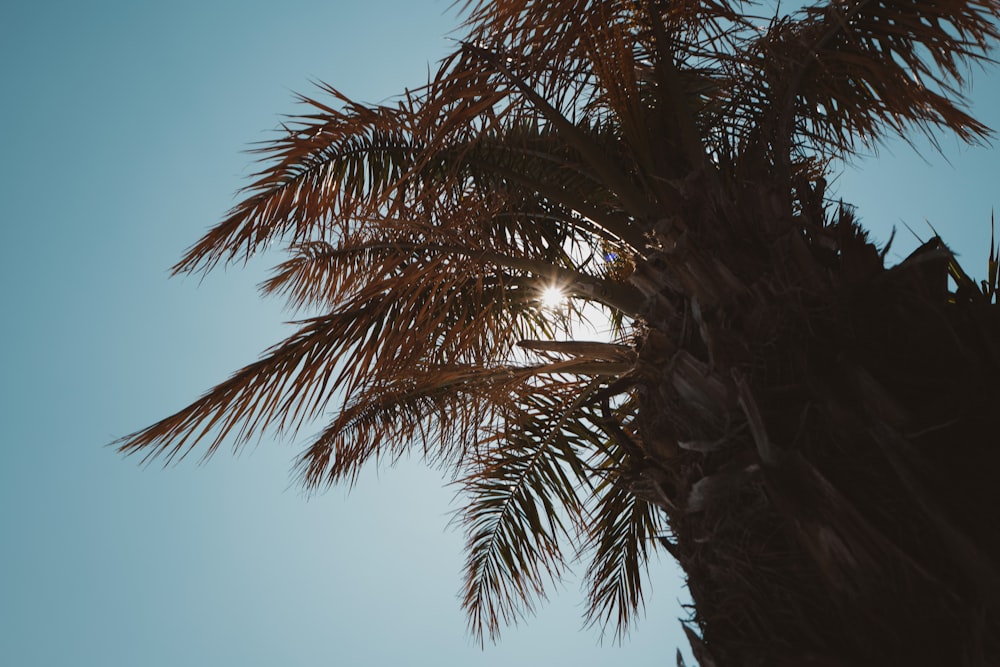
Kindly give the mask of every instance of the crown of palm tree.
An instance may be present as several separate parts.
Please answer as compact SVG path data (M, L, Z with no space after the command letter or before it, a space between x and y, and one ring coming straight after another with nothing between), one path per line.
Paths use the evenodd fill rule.
M738 269L700 260L696 249L725 247L733 225L722 219L748 187L786 193L789 216L810 211L830 160L873 145L888 133L945 128L972 142L988 131L962 110L963 67L984 57L997 32L998 0L835 0L785 16L754 16L729 0L499 0L466 3L467 35L428 83L388 105L360 105L330 86L319 86L330 101L302 96L309 111L291 120L278 137L258 148L264 166L229 215L187 252L174 271L194 272L245 259L276 243L288 252L262 289L311 314L291 336L181 411L120 441L121 450L175 461L201 443L207 457L226 441L238 448L267 429L294 435L303 424L327 420L297 461L302 481L310 489L353 479L369 460L391 461L416 448L428 461L452 468L468 499L459 516L469 535L464 605L479 638L518 618L575 557L588 557L589 619L624 629L642 601L641 582L647 555L665 529L659 510L630 486L628 472L643 455L634 444L643 438L636 395L643 364L635 350L651 334L650 315L672 307L663 290L685 295L706 308L739 286ZM648 259L678 246L689 249L672 285L648 284ZM607 317L613 333L603 341L573 341L580 320ZM557 315L540 297L552 285L568 296ZM750 229L770 224L750 215Z

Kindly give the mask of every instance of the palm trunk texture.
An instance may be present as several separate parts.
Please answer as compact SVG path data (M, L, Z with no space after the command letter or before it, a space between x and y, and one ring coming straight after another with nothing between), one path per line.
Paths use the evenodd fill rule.
M684 218L714 223L688 226L688 243L668 249L673 229L632 279L649 297L648 328L638 350L643 375L641 412L642 451L629 475L634 493L664 509L673 535L663 542L685 571L701 639L689 632L694 653L702 667L774 665L1000 665L1000 437L1000 310L967 284L948 290L949 265L955 260L937 238L929 242L890 270L844 209L832 224L818 225L820 210L791 217L787 198L752 184L727 197L706 197L712 186L701 182Z

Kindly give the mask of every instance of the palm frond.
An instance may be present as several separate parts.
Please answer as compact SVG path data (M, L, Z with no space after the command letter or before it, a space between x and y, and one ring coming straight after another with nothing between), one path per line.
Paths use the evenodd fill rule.
M391 463L417 444L426 460L460 467L481 438L483 429L501 419L513 388L532 376L534 369L503 366L488 370L476 365L435 368L408 376L402 373L383 385L366 387L355 396L302 454L297 462L301 478L307 489L330 485L341 481L354 482L363 466L371 459L387 458Z
M986 297L987 304L991 301L995 303L1000 303L1000 272L1000 244L995 243L995 217L991 211L991 236L987 272L987 279L982 288L983 293Z
M273 241L290 235L292 240L299 241L336 230L333 221L369 217L377 212L391 197L399 195L398 185L420 151L415 139L407 130L407 120L413 109L403 102L397 107L366 107L351 101L333 88L323 87L344 108L337 108L307 97L300 98L315 109L315 113L299 116L283 136L256 149L270 165L255 175L257 179L242 191L247 197L228 213L226 218L191 248L174 268L175 273L213 268L220 260L232 261L241 255L246 258Z
M728 451L714 446L746 420L758 437L770 416L739 408L742 373L786 337L811 325L784 321L773 304L814 284L830 286L849 261L834 236L857 228L843 207L834 226L823 194L830 161L909 129L950 130L966 141L982 140L988 130L963 109L964 67L984 60L999 32L1000 0L835 0L786 17L751 17L743 3L718 0L469 0L467 36L424 85L385 105L360 105L326 84L276 138L255 149L264 164L233 210L182 257L175 272L207 270L278 245L288 253L260 290L310 314L290 337L176 414L117 441L122 452L181 459L201 440L209 457L226 441L238 448L267 429L290 435L317 419L325 424L297 461L301 480L309 489L353 480L368 461L393 461L414 449L432 464L450 467L469 499L460 516L469 539L463 604L480 641L531 609L572 560L587 554L588 620L623 634L642 605L642 583L651 540L660 535L662 517L641 473L662 472L689 492ZM935 254L969 298L996 300L1000 251L992 239L987 280L980 291L943 246ZM612 323L614 342L565 340L598 309ZM544 287L557 285L568 298L558 314L541 307ZM685 413L663 418L645 412L663 406ZM825 291L809 303L841 303ZM797 282L788 276L797 269L816 278ZM798 442L795 427L781 433Z
M616 475L617 466L608 460L608 475L595 490L595 506L591 511L590 528L585 552L593 553L586 574L588 597L587 617L590 623L604 627L613 626L616 638L621 640L627 632L630 624L643 608L643 587L650 548L663 531L663 516L659 509L636 496Z
M526 385L517 395L514 407L481 456L471 463L472 472L463 481L463 493L471 498L459 517L467 529L468 543L463 604L469 616L470 628L481 642L486 634L495 641L501 627L517 620L525 612L532 610L535 599L545 597L545 586L560 577L567 555L564 544L573 540L574 527L581 525L582 502L579 495L589 481L582 465L582 452L593 444L594 433L573 428L581 419L580 409L602 383L596 380L585 383L550 379Z
M767 83L775 92L779 107L775 111L788 121L793 110L824 147L835 152L850 150L857 138L869 146L888 132L904 137L909 126L916 126L933 139L933 129L945 129L968 141L981 140L989 130L961 109L966 104L961 92L967 65L985 60L990 43L997 38L996 3L991 0L928 2L917 0L855 0L814 5L795 17L776 21L760 45Z

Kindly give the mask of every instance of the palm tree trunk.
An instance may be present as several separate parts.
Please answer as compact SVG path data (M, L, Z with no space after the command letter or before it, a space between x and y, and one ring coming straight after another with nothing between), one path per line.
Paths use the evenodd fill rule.
M701 665L1000 665L1000 526L994 521L1000 504L1000 409L1000 308L981 299L957 298L946 289L950 253L942 246L918 253L889 271L844 209L828 224L807 215L790 216L778 198L745 189L734 197L705 197L687 212L706 224L689 226L685 244L669 243L675 232L658 237L660 250L636 270L635 283L647 294L647 330L640 346L642 419L636 434L645 454L628 474L635 493L665 510L673 534L663 541L685 570L694 605L692 644Z

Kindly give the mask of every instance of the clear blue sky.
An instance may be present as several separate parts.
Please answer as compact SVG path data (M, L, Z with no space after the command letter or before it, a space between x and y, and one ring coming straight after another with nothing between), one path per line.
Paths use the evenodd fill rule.
M680 634L680 579L670 562L655 563L648 612L624 646L600 645L597 631L581 631L582 596L573 580L533 619L507 632L501 645L482 651L468 639L459 606L462 536L448 527L453 493L437 474L414 462L367 475L350 495L339 489L308 499L291 483L294 443L265 442L235 459L223 453L202 467L193 459L166 470L120 457L103 445L184 405L286 334L280 302L260 302L254 287L265 274L266 262L197 279L167 279L167 269L202 232L221 217L252 170L251 157L241 151L296 111L292 91L311 92L310 80L328 81L356 98L376 102L424 81L428 66L452 47L446 36L458 21L445 0L139 2L7 3L0 24L0 171L0 280L4 318L0 356L0 665L34 666L323 665L671 665ZM944 141L950 163L925 149L926 164L903 144L847 171L835 185L882 239L901 220L922 232L925 217L934 224L982 277L991 208L998 204L999 157L995 150L959 148L949 139ZM1000 96L994 75L977 73L976 110L989 125L1000 128ZM896 259L915 244L901 227Z

